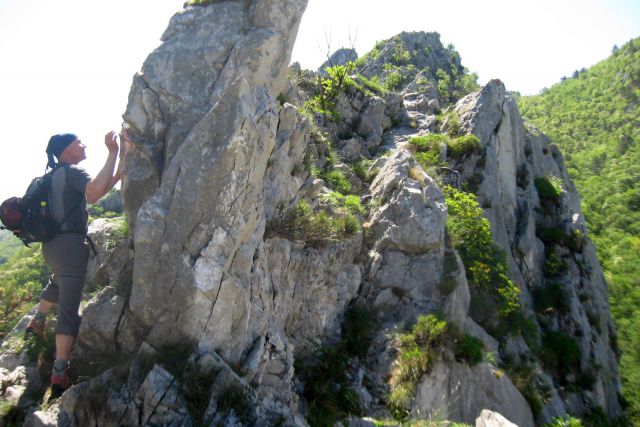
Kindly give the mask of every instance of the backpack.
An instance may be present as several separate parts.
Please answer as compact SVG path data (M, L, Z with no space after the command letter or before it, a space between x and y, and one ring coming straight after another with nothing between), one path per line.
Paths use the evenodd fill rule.
M54 219L50 201L51 177L57 167L44 175L33 179L23 198L13 197L6 200L0 206L0 219L4 225L1 229L11 230L26 246L33 242L41 242L45 243L53 239L60 231L61 226L79 206L79 204L67 214L65 218L59 223Z

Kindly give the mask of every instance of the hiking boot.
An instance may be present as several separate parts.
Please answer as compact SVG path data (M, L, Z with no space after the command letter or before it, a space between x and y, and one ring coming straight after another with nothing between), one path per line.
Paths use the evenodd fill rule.
M69 368L67 363L66 368L60 370L56 369L55 364L52 371L51 380L51 398L57 398L61 396L65 390L69 389L70 383L68 372Z
M30 320L25 331L25 339L27 339L31 336L35 336L39 338L43 338L44 336L46 320L42 320L35 317Z

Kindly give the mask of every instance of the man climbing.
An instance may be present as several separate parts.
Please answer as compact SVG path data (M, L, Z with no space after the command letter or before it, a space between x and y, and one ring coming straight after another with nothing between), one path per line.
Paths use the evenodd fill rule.
M77 165L86 158L85 146L75 134L58 134L51 137L46 150L48 157L48 166L54 170L51 179L50 200L53 216L60 225L60 234L42 245L43 256L53 273L42 293L37 312L28 325L25 334L26 339L34 335L39 338L44 336L46 317L54 304L58 303L58 316L55 334L56 355L51 377L52 397L56 397L69 387L68 371L71 348L79 330L80 318L78 312L85 280L89 255L89 248L87 244L88 214L86 208L87 203L95 203L107 193L120 179L121 161L117 171L113 174L120 149L120 161L124 151L124 146L119 148L116 133L112 131L105 134L105 144L108 150L106 162L96 177L92 179L88 173Z

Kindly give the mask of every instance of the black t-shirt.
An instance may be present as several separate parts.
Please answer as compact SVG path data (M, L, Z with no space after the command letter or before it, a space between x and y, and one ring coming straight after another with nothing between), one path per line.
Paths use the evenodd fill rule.
M86 233L88 226L88 214L86 208L86 200L85 189L87 184L91 179L90 175L82 168L76 165L71 165L63 164L53 172L51 179L51 204L54 217L61 225L61 231Z

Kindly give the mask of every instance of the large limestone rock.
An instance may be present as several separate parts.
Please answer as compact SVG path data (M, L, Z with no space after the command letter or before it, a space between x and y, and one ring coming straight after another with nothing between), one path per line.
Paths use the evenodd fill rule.
M269 159L276 149L280 134L292 134L302 121L286 109L279 113L274 98L285 86L286 68L305 1L255 2L246 5L240 2L215 3L206 7L191 7L175 16L163 36L164 43L147 59L140 74L135 77L124 119L130 124L134 144L126 159L127 170L123 192L134 230L135 261L130 308L146 324L153 327L151 337L187 336L193 339L211 341L219 326L209 321L220 317L219 311L235 306L233 328L242 347L227 351L237 359L247 343L246 318L250 297L250 269L253 255L263 233L267 218L264 212L276 210L269 203L289 202L298 188L274 189L267 196L262 191ZM291 144L304 145L300 132ZM282 154L299 156L300 150L293 149ZM211 345L223 345L214 339Z
M486 363L471 367L454 362L450 364L438 362L429 375L423 378L417 388L412 413L419 417L435 417L461 421L472 425L484 409L488 409L498 412L518 426L525 427L534 427L534 419L528 404L506 375Z
M371 259L368 276L373 284L372 292L377 295L374 300L374 307L384 313L402 312L405 319L409 319L430 307L434 308L441 303L443 298L438 289L442 273L442 264L444 256L444 229L446 217L446 211L442 192L435 182L422 171L410 154L401 149L391 154L371 185L371 197L380 205L372 215L368 225L368 234L373 246L369 254Z
M619 383L616 357L611 347L613 326L608 307L607 290L592 242L586 237L587 232L580 205L580 197L567 173L561 154L540 131L523 123L515 102L499 80L493 80L480 90L460 100L455 107L463 130L479 137L483 154L473 156L459 165L464 179L481 179L477 192L478 200L491 224L494 241L505 251L511 279L520 287L525 307L533 311L532 291L550 285L563 287L570 308L566 314L554 314L549 321L545 321L541 332L558 331L573 337L579 343L581 359L579 370L595 377L593 386L579 397L566 399L563 409L559 409L558 399L551 401L542 411L544 421L549 422L553 415L566 410L572 413L584 413L590 407L599 406L612 416L620 413L621 409L618 397ZM562 184L563 195L554 203L540 199L534 182L536 178L557 179ZM555 227L576 240L574 245L545 243L539 237L544 229ZM550 250L559 251L565 270L550 277L543 266ZM512 356L518 354L523 355L529 351L524 343L504 348ZM595 364L603 366L596 373Z

